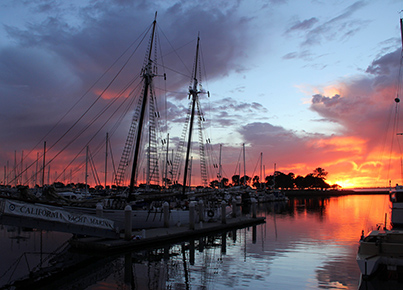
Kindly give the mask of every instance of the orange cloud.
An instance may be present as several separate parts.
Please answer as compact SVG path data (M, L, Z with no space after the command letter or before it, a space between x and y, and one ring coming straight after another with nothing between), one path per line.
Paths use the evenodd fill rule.
M325 151L336 151L351 152L355 152L361 154L365 145L366 141L360 138L356 137L350 137L336 136L334 137L311 141L310 145L314 147L325 149Z

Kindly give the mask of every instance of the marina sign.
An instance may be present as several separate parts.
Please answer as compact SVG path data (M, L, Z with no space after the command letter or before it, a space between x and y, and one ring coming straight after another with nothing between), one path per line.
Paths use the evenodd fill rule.
M60 209L53 207L49 207L42 205L19 202L8 200L0 200L0 214L10 215L14 216L27 217L49 221L52 221L98 228L114 230L114 222L108 219L96 217L97 216L86 215L74 212L70 212Z

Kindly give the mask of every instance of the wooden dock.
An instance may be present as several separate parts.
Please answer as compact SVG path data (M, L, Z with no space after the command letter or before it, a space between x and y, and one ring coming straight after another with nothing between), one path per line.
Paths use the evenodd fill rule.
M179 226L167 228L160 228L137 231L132 231L132 239L128 240L124 239L124 234L121 234L121 239L111 239L91 237L79 238L72 239L70 243L73 248L84 251L109 252L120 252L142 248L170 242L177 242L182 240L195 238L207 235L231 230L239 228L257 225L265 222L265 217L258 217L254 218L247 216L233 218L227 219L225 224L219 222L208 222L196 224L194 229L190 229L188 225Z

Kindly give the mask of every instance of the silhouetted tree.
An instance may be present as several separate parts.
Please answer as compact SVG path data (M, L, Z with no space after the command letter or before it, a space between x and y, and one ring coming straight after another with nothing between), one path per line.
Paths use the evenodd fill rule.
M209 186L212 188L219 188L219 186L220 184L218 180L215 180L211 181Z
M302 189L306 188L306 184L305 179L303 176L298 175L294 180L294 182L295 186L299 189Z
M240 176L238 175L233 175L232 178L232 182L233 186L239 185L240 180Z
M244 176L242 177L241 177L240 182L242 185L246 184L244 185L248 184L251 178L248 176Z
M259 176L255 175L252 180L252 186L256 188L259 188L260 184L259 180Z
M221 188L228 187L229 180L228 179L228 178L223 177L221 180Z
M275 186L276 188L291 189L294 187L294 174L292 173L290 173L287 175L281 172L276 172Z
M305 181L305 186L309 188L321 189L330 188L330 185L325 182L323 177L321 178L316 176L312 173L309 174L304 177Z
M274 183L273 184L274 180L274 176L273 175L269 175L268 177L267 175L265 179L266 183L266 187L270 188L271 187L272 187Z
M324 180L327 178L325 178L328 174L328 172L324 169L320 167L318 167L314 170L313 174L315 178L316 177L323 179Z

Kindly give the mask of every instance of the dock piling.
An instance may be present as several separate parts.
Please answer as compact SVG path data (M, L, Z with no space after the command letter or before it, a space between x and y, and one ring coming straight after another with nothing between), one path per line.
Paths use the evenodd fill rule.
M195 201L191 201L189 205L189 229L194 230L195 228Z
M226 207L227 205L225 201L223 200L221 203L221 222L222 224L226 224Z
M256 218L257 212L257 200L254 198L251 199L252 205L252 218Z
M127 240L131 240L132 234L132 209L130 205L126 205L125 210L124 208L125 214L125 239Z
M237 206L237 205L235 200L232 204L232 217L236 218L237 216L238 207Z
M199 200L199 220L202 222L204 222L204 204L203 200Z
M168 202L164 202L163 205L163 209L164 223L164 227L167 228L169 227L169 204Z
M103 217L103 207L101 203L98 203L96 206L96 216L99 217Z

